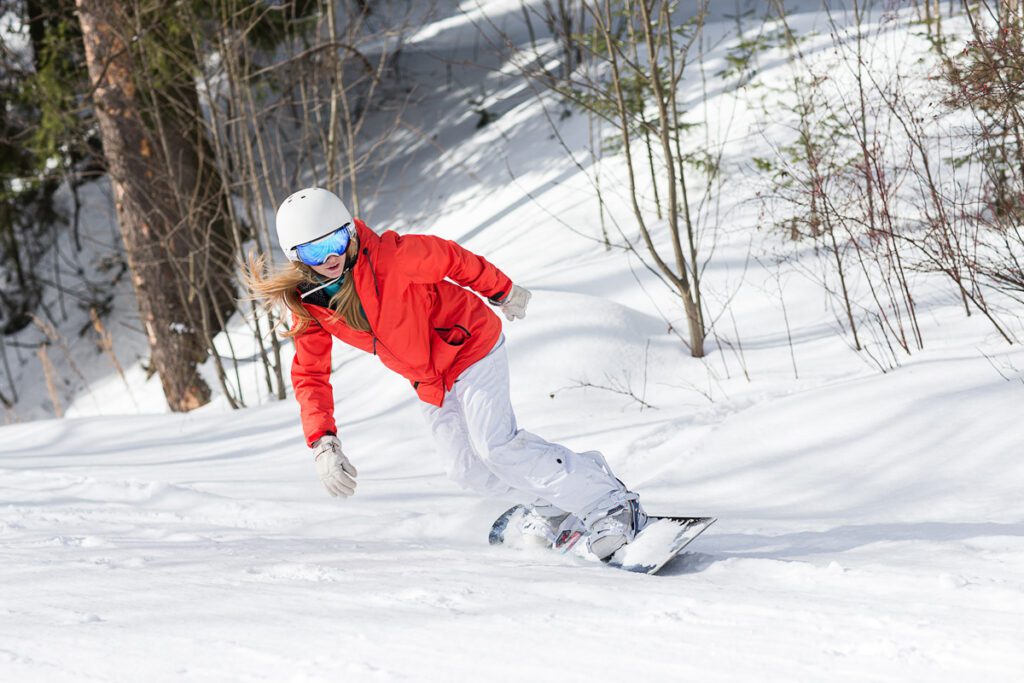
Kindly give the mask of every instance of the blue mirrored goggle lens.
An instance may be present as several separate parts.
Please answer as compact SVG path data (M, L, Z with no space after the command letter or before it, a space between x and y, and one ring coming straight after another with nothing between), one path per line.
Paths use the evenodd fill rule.
M300 261L309 266L317 266L323 264L330 256L343 254L347 248L350 240L350 233L346 225L325 236L313 241L298 246L294 249Z

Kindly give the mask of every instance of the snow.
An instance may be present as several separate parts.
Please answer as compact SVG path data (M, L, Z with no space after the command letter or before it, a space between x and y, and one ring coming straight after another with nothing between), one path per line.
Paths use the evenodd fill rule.
M250 408L230 412L223 397L187 415L164 413L158 378L145 376L142 333L124 334L133 322L129 288L115 305L116 353L126 368L123 380L101 352L82 344L68 352L89 382L61 419L33 419L0 427L0 677L10 681L594 680L809 681L1018 681L1024 666L1024 499L1023 350L1005 344L981 316L966 317L955 293L941 280L916 274L925 349L878 364L853 351L834 304L808 275L823 267L812 253L776 266L750 253L781 249L779 236L759 229L752 184L738 181L722 192L715 257L705 275L713 299L732 302L705 359L692 359L673 328L686 329L677 301L632 257L602 248L592 186L551 135L542 105L500 70L462 68L451 88L437 87L406 113L411 124L438 133L444 153L420 138L395 139L393 169L369 182L365 218L372 227L426 230L457 240L492 261L533 292L527 319L505 325L520 425L579 450L600 449L652 514L709 515L719 520L657 576L629 574L534 548L491 548L486 531L509 502L479 499L445 480L407 382L386 372L373 357L336 345L333 381L343 447L360 472L358 493L348 501L325 495L304 447L294 400L278 402L256 393L263 379L253 363L240 368ZM411 67L445 82L444 67L428 55L466 51L482 14L475 2L421 29L424 48L406 44ZM109 236L109 189L89 188L84 227ZM732 135L755 124L741 94L720 92L708 104L713 111L736 111ZM478 132L467 101L485 86L504 116ZM20 419L40 418L46 391L31 373L22 376ZM557 123L566 146L583 161L587 122L579 114ZM783 59L766 65L761 77L785 83ZM629 232L629 208L616 197L611 216ZM825 32L827 24L810 12L796 23ZM256 353L239 322L236 351ZM509 24L517 20L517 3L496 5ZM602 166L604 187L621 169Z

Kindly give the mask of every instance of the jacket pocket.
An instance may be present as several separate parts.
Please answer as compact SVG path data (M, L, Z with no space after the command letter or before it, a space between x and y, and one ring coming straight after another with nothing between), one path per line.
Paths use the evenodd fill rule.
M449 328L434 328L436 332L443 342L451 346L462 346L472 336L468 329L459 324Z

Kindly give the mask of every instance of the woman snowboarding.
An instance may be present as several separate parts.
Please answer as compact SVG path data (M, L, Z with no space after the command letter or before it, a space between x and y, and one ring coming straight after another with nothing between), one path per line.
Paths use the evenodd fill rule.
M627 490L597 451L577 453L518 427L509 396L509 370L501 322L493 309L499 309L510 321L524 317L531 294L490 263L453 242L433 236L375 232L353 217L338 197L325 189L308 188L292 194L281 204L276 217L277 238L290 264L276 273L267 273L263 257L250 262L249 286L269 306L284 306L291 312L292 327L283 334L294 339L295 352L291 377L307 444L312 448L317 473L331 496L349 497L355 492L357 472L342 449L334 417L334 400L330 381L332 337L377 356L386 367L406 378L421 400L423 412L450 478L466 489L530 505L533 513L554 532L570 512L586 526L589 550L603 560L632 539L647 520L636 494Z

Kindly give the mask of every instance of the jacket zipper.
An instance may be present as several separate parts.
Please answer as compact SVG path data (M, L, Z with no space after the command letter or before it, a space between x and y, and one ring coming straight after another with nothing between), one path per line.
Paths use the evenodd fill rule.
M367 262L370 268L374 283L376 293L378 300L378 311L382 305L378 282L374 266L367 249L365 246L362 251L363 255L367 257ZM377 355L377 346L378 340L372 326L369 322L367 315L367 323L370 328L370 332L373 340L373 355ZM366 315L364 309L364 316Z
M373 261L369 254L368 249L364 247L361 252L367 258L367 263L370 268L374 284L375 291L378 301L378 312L382 306L382 301L380 295L379 284L374 266ZM377 355L377 350L378 339L370 324L367 316L367 323L373 340L373 354ZM455 325L467 334L467 337L472 336L468 329L460 325ZM416 381L412 385L416 391L422 382ZM381 344L382 348L386 348Z

